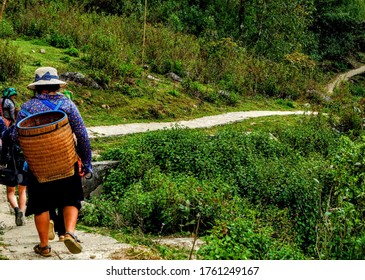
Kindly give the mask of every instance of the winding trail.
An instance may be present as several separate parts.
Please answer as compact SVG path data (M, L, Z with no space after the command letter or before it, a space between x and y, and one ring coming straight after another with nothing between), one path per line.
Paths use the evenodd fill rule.
M337 86L339 86L341 82L346 81L353 76L361 74L365 72L365 65L347 72L339 75L334 79L334 81L327 85L327 92L331 94Z
M171 122L160 122L138 123L104 126L88 127L89 138L113 136L119 136L134 133L139 133L172 128L178 125L189 128L205 128L237 122L250 118L278 115L291 115L293 114L298 115L305 114L305 111L245 111L241 112L233 112L199 118L187 121ZM327 85L327 89L328 93L333 93L334 89L342 82L347 80L353 76L361 74L365 72L365 65L360 67L339 75L331 83Z

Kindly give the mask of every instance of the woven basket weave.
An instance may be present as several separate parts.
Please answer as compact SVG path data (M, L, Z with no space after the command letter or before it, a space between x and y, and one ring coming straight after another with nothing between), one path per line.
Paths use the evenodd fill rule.
M28 117L22 120L17 124L17 128L19 143L30 169L37 178L40 183L52 181L68 177L74 175L74 165L77 160L77 156L75 148L75 142L71 128L66 114L61 111L49 111L36 114Z

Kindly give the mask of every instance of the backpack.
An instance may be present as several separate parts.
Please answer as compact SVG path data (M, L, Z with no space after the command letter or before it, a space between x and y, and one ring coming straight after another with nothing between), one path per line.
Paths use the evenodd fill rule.
M9 140L11 132L13 126L4 132L2 139L3 139L3 145L1 150L0 169L0 184L8 186L16 186L23 181L23 174L19 173L18 168L22 166L25 162L19 157L14 154L21 154L20 148L15 145Z
M9 100L12 104L13 105L12 107L15 108L15 104L13 100L11 98L7 97L2 97L2 101L1 106L2 116L6 119L10 121L16 121L12 119L11 113L10 111L11 107L5 107L4 108L6 100Z
M23 181L23 176L16 168L14 169L9 168L6 166L0 166L0 184L2 184L6 186L16 186L21 182Z

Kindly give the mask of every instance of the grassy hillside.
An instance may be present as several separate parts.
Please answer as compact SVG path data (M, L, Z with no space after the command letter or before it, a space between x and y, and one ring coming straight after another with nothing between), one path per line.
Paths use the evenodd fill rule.
M100 90L86 87L69 81L68 89L74 92L75 100L88 126L118 124L122 123L154 121L170 121L184 119L189 119L197 117L231 111L250 110L292 110L301 108L301 102L280 99L268 99L261 96L241 98L233 105L226 104L225 100L217 97L214 103L195 98L185 93L181 84L164 75L155 74L147 71L142 73L139 79L133 82L130 90L126 92L123 88L104 89ZM11 42L17 49L23 59L23 65L18 79L11 82L2 83L2 87L11 86L15 87L20 94L16 102L20 104L30 98L32 94L26 87L34 78L34 72L37 67L49 65L57 68L60 74L67 72L80 72L78 65L84 54L80 53L78 57L69 56L65 49L53 47L41 40L30 40L18 39ZM201 86L203 90L210 91L209 85Z
M56 67L60 73L74 71L82 73L99 84L103 90L97 90L70 83L69 87L75 94L75 100L85 118L87 125L109 124L144 121L176 120L230 111L262 109L288 109L299 108L301 103L313 102L322 103L321 95L331 75L323 72L315 60L299 48L291 48L283 54L274 57L258 54L230 36L208 37L186 32L181 32L167 23L152 17L152 12L160 15L161 11L155 10L158 6L151 6L151 17L145 26L139 12L140 3L129 3L133 14L102 13L103 9L96 3L79 2L77 6L74 1L47 1L41 5L35 1L18 1L7 3L1 24L0 34L3 57L1 63L4 69L15 70L8 76L0 77L1 87L14 86L21 92L20 102L30 98L30 93L24 88L33 78L34 70L38 67L47 65ZM182 77L182 82L174 82L167 75L172 72ZM19 57L11 56L9 51L13 48L19 49ZM276 47L283 42L282 36L277 36ZM295 27L288 21L288 31ZM296 41L295 36L289 41ZM42 48L46 53L39 53ZM256 13L256 8L250 12ZM262 40L272 40L266 37Z

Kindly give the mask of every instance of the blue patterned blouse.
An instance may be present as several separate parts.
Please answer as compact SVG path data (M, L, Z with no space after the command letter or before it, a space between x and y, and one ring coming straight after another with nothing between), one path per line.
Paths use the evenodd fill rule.
M79 156L84 166L85 173L92 172L92 154L91 149L90 142L87 131L82 118L75 104L68 98L60 93L54 95L46 94L37 94L37 96L31 99L23 104L20 111L17 117L16 124L28 115L21 110L24 110L32 114L52 110L40 100L44 99L49 101L56 105L62 100L62 104L59 109L63 111L67 114L71 128L76 137L77 141L77 145L76 149ZM15 128L14 130L13 139L17 142L17 136Z

